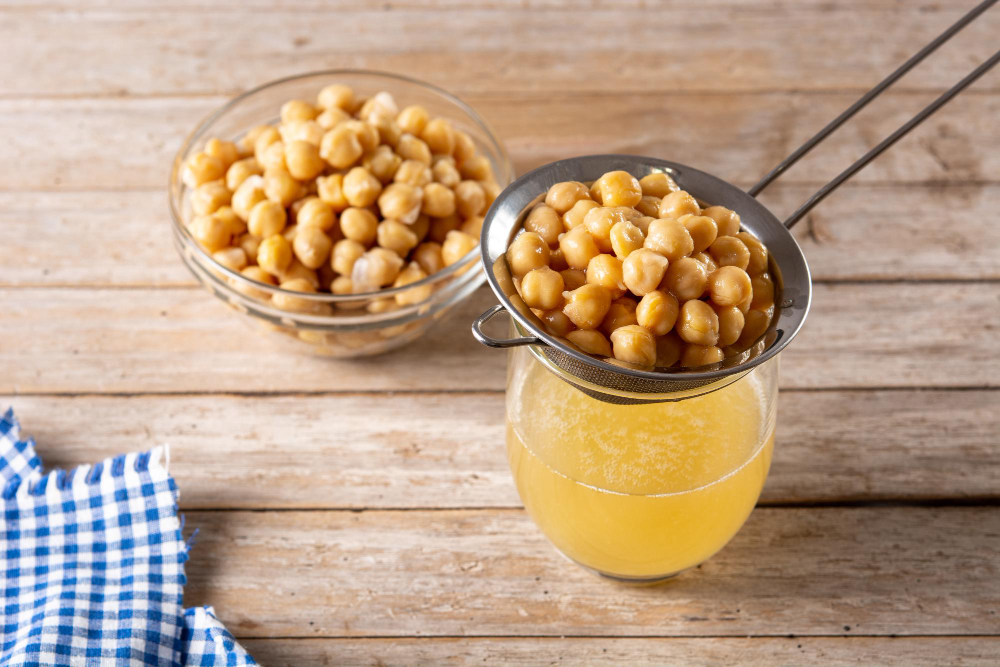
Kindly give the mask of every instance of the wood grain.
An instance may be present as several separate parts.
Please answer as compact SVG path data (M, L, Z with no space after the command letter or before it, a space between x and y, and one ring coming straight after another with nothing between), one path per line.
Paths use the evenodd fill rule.
M992 216L1000 207L1000 185L901 186L854 185L830 197L794 231L808 258L814 281L865 280L967 280L1000 278L1000 229ZM0 286L166 286L195 285L194 279L177 258L168 229L170 222L163 192L135 191L110 194L93 192L0 193L0 224L8 236L0 248ZM768 193L767 200L777 213L789 212L808 197L812 190L805 186L785 186Z
M504 397L500 392L467 394L274 396L236 396L34 397L0 396L0 408L11 403L48 467L68 468L118 454L170 443L172 472L182 491L182 508L300 509L520 507L504 454ZM823 502L920 501L997 499L1000 487L1000 391L932 391L786 392L780 395L776 455L760 502L764 505Z
M0 20L0 38L9 57L0 60L0 80L7 95L231 93L293 73L336 67L355 67L393 71L429 79L456 91L608 92L662 90L856 89L871 86L968 10L972 3L923 3L918 12L910 3L863 2L802 4L782 2L651 3L630 12L608 2L584 11L571 2L521 3L494 2L485 9L468 1L430 9L427 3L360 5L342 2L323 6L315 0L272 3L243 10L239 4L199 6L189 1L124 9L122 1L91 8L71 4L72 12L58 7L8 9ZM962 41L944 48L932 66L906 81L908 85L948 87L989 54L1000 23L997 14L987 14L964 32Z
M975 635L1000 633L1000 568L991 546L1000 543L1000 513L994 508L883 508L757 509L731 543L708 562L661 587L635 588L600 580L558 555L521 510L285 513L187 512L187 523L201 531L189 562L185 604L214 604L233 633L252 637L404 635L657 635L700 636L888 634L913 635Z
M959 667L992 666L1000 649L1000 640L994 637L948 638L915 637L759 638L567 638L332 639L253 639L240 641L258 660L270 667L307 665L324 666L376 666L484 664L524 665L559 664L649 667L663 665L710 667L730 667L735 663L747 667L798 667L804 664L820 664L830 667L844 667L861 663L906 667L937 667L945 655L949 664Z
M838 93L803 94L768 92L756 94L634 94L610 97L604 93L562 96L534 93L513 95L477 94L465 97L491 124L512 155L518 174L560 158L591 153L634 153L662 157L705 170L747 187L855 100L855 95ZM171 163L188 132L225 101L225 97L41 99L0 99L0 126L18 128L6 138L6 159L0 166L0 190L113 190L150 188L165 192ZM1000 142L1000 128L990 120L1000 115L1000 94L970 90L854 178L860 183L1000 182L1000 156L991 148ZM787 183L823 183L847 166L934 98L932 93L889 93L786 175Z
M381 357L349 361L316 357L300 351L298 341L279 334L256 335L248 317L235 314L203 291L186 289L0 289L0 330L6 332L0 348L0 393L219 392L398 391L427 390L503 390L506 354L479 345L470 334L470 321L496 301L492 293L483 287L416 343ZM962 387L998 386L995 370L998 353L992 335L1000 325L1000 285L992 283L862 284L816 285L811 317L799 338L783 354L782 386L787 388Z

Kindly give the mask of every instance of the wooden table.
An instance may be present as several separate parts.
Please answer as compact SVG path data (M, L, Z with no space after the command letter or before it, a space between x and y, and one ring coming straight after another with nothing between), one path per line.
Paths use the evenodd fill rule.
M680 0L674 3L548 0L399 0L361 9L354 0L135 1L5 0L0 11L0 230L0 404L12 403L49 465L69 466L168 442L188 526L201 529L188 566L187 604L214 604L220 617L264 664L554 663L633 664L996 664L1000 656L1000 407L997 336L1000 329L1000 76L990 75L831 198L796 229L816 279L814 310L803 333L783 356L778 447L760 507L729 546L705 565L658 588L629 588L600 580L558 557L522 510L507 471L503 447L504 355L475 344L467 326L494 298L483 289L430 335L403 351L367 361L335 362L279 352L196 286L170 247L165 188L169 163L186 132L230 95L278 76L321 68L362 67L405 72L457 92L495 125L521 172L556 158L592 152L636 152L677 159L746 186L966 9L971 1ZM767 203L782 214L996 49L1000 12L994 10L765 194Z

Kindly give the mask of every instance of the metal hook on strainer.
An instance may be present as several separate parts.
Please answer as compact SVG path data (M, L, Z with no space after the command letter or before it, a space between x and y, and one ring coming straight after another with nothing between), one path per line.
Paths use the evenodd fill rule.
M649 157L626 155L592 155L561 160L539 168L519 178L499 195L487 214L482 229L481 248L488 281L501 303L479 316L472 325L473 334L482 344L499 349L533 344L540 353L540 359L567 380L593 397L617 403L641 403L677 399L654 396L695 392L710 385L721 386L780 353L801 329L811 302L811 277L803 252L790 231L814 206L999 62L1000 50L819 190L782 223L754 197L856 113L998 0L985 0L863 96L778 165L748 192L708 173L677 163ZM523 302L515 289L506 260L506 251L531 206L542 199L551 185L566 181L592 182L605 173L623 169L637 178L664 171L682 188L701 200L736 211L740 215L742 227L765 244L769 251L769 269L775 284L775 313L767 330L749 350L712 365L694 368L649 369L591 357L563 339L549 334L540 319ZM483 332L483 325L505 309L515 321L521 337L497 340Z

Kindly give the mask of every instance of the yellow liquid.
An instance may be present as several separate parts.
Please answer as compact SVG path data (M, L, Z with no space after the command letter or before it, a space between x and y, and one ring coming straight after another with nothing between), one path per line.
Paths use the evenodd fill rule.
M752 374L716 392L680 402L621 406L594 400L561 380L532 359L520 382L508 389L507 452L520 497L536 523L560 551L577 562L604 574L631 579L656 579L674 574L708 559L735 535L754 507L767 476L773 448L773 414L767 419L761 382Z

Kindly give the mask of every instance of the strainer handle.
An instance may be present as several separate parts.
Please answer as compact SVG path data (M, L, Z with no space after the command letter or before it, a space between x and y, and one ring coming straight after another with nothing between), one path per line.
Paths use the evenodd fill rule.
M506 312L503 305L498 304L492 307L480 315L472 324L472 331L474 336L480 343L489 347L498 348L508 348L526 345L533 345L544 344L542 340L533 336L508 339L496 339L484 333L481 327L502 311Z

